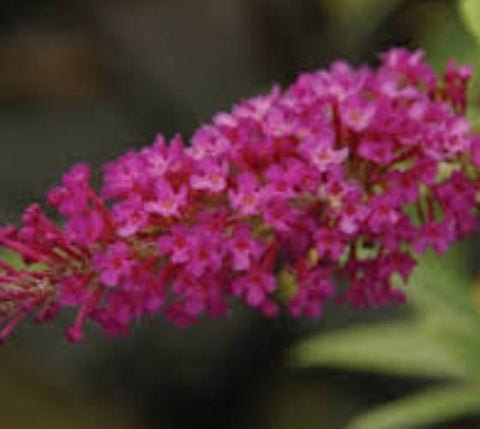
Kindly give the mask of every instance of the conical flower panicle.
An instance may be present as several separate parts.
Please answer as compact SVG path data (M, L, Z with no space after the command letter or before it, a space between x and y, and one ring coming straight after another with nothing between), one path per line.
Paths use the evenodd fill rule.
M380 67L354 69L344 62L334 62L329 69L303 74L283 93L275 86L270 93L239 103L228 113L218 113L210 124L199 127L186 147L178 135L168 143L159 135L151 147L127 153L104 167L103 187L99 193L90 187L90 168L82 163L74 166L48 195L48 201L64 218L61 228L47 218L36 204L26 210L21 227L5 226L0 231L0 246L22 256L22 268L0 260L0 319L3 324L0 339L5 339L23 318L31 313L41 322L52 318L64 305L77 307L77 316L66 336L70 341L81 341L86 320L96 321L108 334L127 333L130 325L149 314L161 313L178 326L188 326L202 317L225 316L234 298L271 318L284 309L294 316L319 317L326 301L347 302L359 308L405 302L405 295L391 282L394 276L407 282L420 254L430 247L441 255L452 243L477 229L476 215L480 157L480 137L471 134L465 115L467 86L471 69L448 62L445 72L437 76L423 59L423 52L394 49L381 55ZM337 291L335 279L342 279L347 289Z

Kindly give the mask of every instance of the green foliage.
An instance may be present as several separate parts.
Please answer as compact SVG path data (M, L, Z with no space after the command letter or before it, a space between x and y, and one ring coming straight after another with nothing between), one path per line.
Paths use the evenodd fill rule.
M435 7L425 3L422 19L418 19L419 46L426 51L429 62L434 65L437 70L442 70L448 58L453 58L457 64L471 64L474 71L469 87L469 106L467 114L474 130L480 126L479 117L480 74L478 72L480 68L480 39L475 36L475 30L479 35L480 27L480 18L475 18L480 10L480 2L476 0L460 0L456 2L438 2ZM424 24L428 18L428 26Z
M343 332L324 335L311 339L300 345L295 352L295 356L299 364L305 366L324 365L355 370L361 370L400 375L413 375L437 377L462 377L464 373L460 360L444 346L426 334L424 324L408 322L409 323L385 323L378 326L350 329Z
M358 26L363 26L373 28L384 20L386 16L394 10L401 2L401 0L392 0L388 1L380 0L345 0L341 2L333 0L323 0L321 3L328 12L331 18L344 22L354 23Z
M0 260L4 261L16 269L22 269L26 267L20 255L11 251L0 248ZM47 267L43 264L39 263L34 264L29 264L28 268L33 271L42 271Z
M468 29L477 40L480 44L480 2L477 0L460 0L459 5L461 14L466 25Z
M329 24L333 32L339 32L342 34L341 43L354 57L355 52L359 52L366 48L372 35L378 28L395 10L402 2L402 0L346 0L342 1L334 0L319 0L319 4L326 13L329 19Z
M459 385L432 389L428 392L410 396L406 398L385 406L378 410L369 413L359 418L349 426L349 429L401 429L412 428L436 423L456 417L478 412L480 408L480 386Z
M350 429L378 429L415 428L472 413L480 413L480 316L473 299L471 284L462 263L465 259L465 245L458 245L444 257L440 259L431 254L420 263L408 287L410 305L412 309L412 317L402 321L380 323L376 325L322 335L309 339L295 349L292 354L295 364L302 366L325 366L401 376L441 378L449 381L447 387L437 388L391 403L360 417L351 423Z

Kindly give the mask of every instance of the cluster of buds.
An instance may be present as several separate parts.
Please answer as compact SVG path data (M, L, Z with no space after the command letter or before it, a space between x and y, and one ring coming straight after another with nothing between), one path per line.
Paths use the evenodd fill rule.
M235 299L271 318L284 310L295 316L319 317L326 302L349 303L358 308L404 303L405 297L398 283L407 282L418 258L429 247L441 255L452 243L476 230L476 196L479 182L480 138L471 133L465 116L467 83L471 73L469 67L448 63L445 71L437 76L423 59L423 52L394 49L381 55L379 68L353 68L339 60L328 69L300 75L296 82L283 92L276 86L268 93L240 103L229 113L217 113L210 124L199 127L186 146L178 135L168 143L159 135L152 146L129 152L104 167L103 186L97 193L90 184L90 168L80 163L64 175L62 184L49 192L48 201L65 220L52 222L36 203L26 210L21 228L11 225L0 228L0 247L21 256L21 263L0 262L0 339L6 338L22 318L33 313L39 322L53 318L63 306L77 307L77 317L67 332L68 340L81 341L87 319L98 323L107 334L127 333L131 323L158 312L178 326L188 326L203 317L223 317Z

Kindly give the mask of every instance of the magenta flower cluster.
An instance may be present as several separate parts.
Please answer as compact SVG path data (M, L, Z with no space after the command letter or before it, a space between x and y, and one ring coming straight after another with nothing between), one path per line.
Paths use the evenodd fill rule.
M3 326L0 339L6 338L22 318L33 313L39 322L53 318L63 306L77 307L77 317L67 332L68 340L81 341L86 320L96 321L108 334L126 333L132 323L158 312L178 326L189 326L202 317L223 317L235 299L271 318L284 309L294 316L319 317L326 302L349 303L359 308L405 302L405 295L396 285L408 280L418 256L429 247L441 255L452 243L476 230L476 199L480 161L480 137L471 134L465 117L467 84L471 69L448 62L445 72L437 75L424 61L422 52L395 48L381 55L379 68L354 68L338 60L328 70L302 74L284 93L276 86L270 92L235 105L230 113L217 113L211 123L198 128L186 146L178 135L168 143L159 135L151 147L129 152L104 167L103 185L99 193L90 186L90 167L81 163L73 167L48 195L48 202L64 217L63 223L51 221L35 203L25 211L22 227L8 225L0 229L0 246L21 256L22 265L0 261L0 316Z

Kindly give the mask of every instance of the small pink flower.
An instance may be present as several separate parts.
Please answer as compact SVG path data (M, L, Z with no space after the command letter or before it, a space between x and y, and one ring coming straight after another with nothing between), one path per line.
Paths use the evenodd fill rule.
M236 279L233 283L232 287L232 291L235 296L241 296L249 306L256 308L261 307L264 303L268 301L268 297L276 288L274 276L266 272L261 271L257 269L252 269L249 273Z
M371 199L369 206L371 207L367 218L368 224L373 233L377 233L394 228L394 227L400 218L400 216L397 210L398 205L398 201L393 195L380 195Z
M145 173L153 179L158 179L164 176L164 175L168 170L171 160L169 156L169 152L165 143L165 139L163 135L157 135L154 144L150 147L144 148L139 155L139 159L144 163Z
M62 181L63 186L70 188L74 188L78 186L82 186L89 181L91 174L91 169L87 164L83 163L78 163L73 166L68 172L64 174Z
M176 306L178 312L182 311L188 320L192 321L202 314L205 314L211 317L218 317L224 314L227 308L221 283L215 279L205 278L195 278L187 276L182 276L172 285L172 290L177 299Z
M323 312L323 307L328 300L333 296L334 291L334 287L329 278L329 271L326 269L316 268L305 272L300 275L301 278L298 284L298 291L288 305L289 312L295 317L299 317L302 313L311 318L319 317Z
M295 193L293 188L298 181L297 171L291 168L286 170L276 164L274 164L267 169L265 173L265 177L268 183L264 190L267 198L273 197L274 198L287 198L293 196Z
M222 248L217 237L210 233L211 234L204 233L206 234L198 234L194 241L191 257L187 266L188 271L198 278L208 272L215 272L221 267L223 256Z
M270 112L275 102L280 96L280 89L276 84L268 94L256 96L234 107L233 112L235 115L241 118L247 118L257 120L262 120L268 112Z
M230 190L228 195L233 208L241 213L245 215L251 215L256 214L259 210L263 195L261 191L258 188L257 180L253 174L243 173L237 178L237 191Z
M180 209L185 206L187 198L187 191L185 187L182 187L178 192L174 192L169 182L162 180L156 184L155 200L145 203L145 208L148 212L158 214L165 217L176 216L180 215Z
M89 245L97 240L105 234L105 223L102 215L96 210L91 209L83 213L72 215L65 225L65 234L69 241L71 241L81 245Z
M367 137L362 139L359 146L359 153L363 158L374 162L380 164L386 164L390 162L394 159L394 148L392 142L388 139L374 139Z
M346 248L346 243L344 238L341 233L334 229L324 228L319 228L315 234L315 247L317 251L320 258L327 258L333 261L338 261L344 252Z
M268 113L265 117L263 124L263 129L266 135L278 138L279 137L283 137L293 135L298 127L298 122L294 116L289 114L283 109L273 107Z
M367 128L371 122L375 114L376 109L374 103L369 103L357 97L349 97L340 104L340 113L342 120L348 127L357 132L361 132Z
M194 158L199 160L204 158L213 157L218 157L220 156L229 150L231 145L227 138L223 135L213 126L203 126L197 131L195 133L192 138L191 148L189 152Z
M294 212L290 207L280 200L273 200L263 208L263 218L267 224L271 225L275 230L282 232L287 232L291 230L293 222L295 221L295 216Z
M477 136L472 137L471 140L471 150L472 158L477 168L480 168L480 136L475 135Z
M258 240L253 237L247 225L240 225L234 232L231 237L227 242L227 247L232 257L232 268L235 270L242 270L242 271L250 269L252 262L258 259L262 251L262 247Z
M131 236L147 225L148 219L148 215L145 209L143 199L138 195L134 195L128 199L117 204L113 208L112 213L113 219L116 224L118 234L123 237Z
M379 259L378 263L379 269L379 275L385 278L389 279L393 273L398 273L405 282L407 282L411 275L413 270L416 265L416 261L410 254L406 252L395 251L390 253L386 253L383 257Z
M161 236L158 240L158 249L161 254L171 254L170 260L174 263L186 263L190 258L193 251L192 248L192 240L191 231L187 228L181 225L175 225L172 229L170 234Z
M419 191L418 178L417 180L415 169L411 169L403 172L395 170L390 173L386 176L386 180L391 193L397 196L397 198L406 202L412 203L416 201L418 197Z
M367 209L361 202L351 198L347 198L345 202L342 205L340 211L339 223L338 226L339 230L346 234L353 234L357 233L367 214Z
M190 176L190 185L192 189L207 191L214 193L218 193L222 191L226 188L227 184L228 165L224 162L220 165L211 159L205 159L203 162L199 163L199 172Z
M438 255L445 253L451 243L453 236L452 223L448 220L437 222L434 221L428 222L421 227L413 247L417 253L424 253L426 248L430 246L435 250Z
M123 197L126 196L136 188L142 188L144 183L144 166L142 161L134 152L129 152L120 157L117 161L106 164L103 168L104 174L104 178L102 190L102 195L107 198Z
M124 242L116 242L108 247L105 252L99 252L94 255L94 264L100 273L100 279L103 284L110 287L117 286L121 280L123 280L126 276L130 274L131 266L131 257L129 248Z
M87 191L88 187L88 181L90 177L90 168L85 164L77 164L66 173L63 179L62 186L56 187L51 190L48 195L48 202L53 206L57 207L61 214L65 216L68 216L85 211L88 207L89 196Z
M79 305L85 300L87 293L85 285L86 276L82 275L77 275L66 278L61 284L60 287L60 304L65 305L72 306Z
M417 228L412 224L412 220L405 214L401 214L398 219L395 223L394 227L390 228L384 228L381 233L382 241L382 245L388 250L392 252L400 251L405 243L412 243L417 234Z
M302 150L308 160L322 172L327 170L330 166L340 164L348 155L348 148L345 148L337 150L333 149L334 139L333 133L330 131L325 131L317 136L313 136L306 139L302 146Z

